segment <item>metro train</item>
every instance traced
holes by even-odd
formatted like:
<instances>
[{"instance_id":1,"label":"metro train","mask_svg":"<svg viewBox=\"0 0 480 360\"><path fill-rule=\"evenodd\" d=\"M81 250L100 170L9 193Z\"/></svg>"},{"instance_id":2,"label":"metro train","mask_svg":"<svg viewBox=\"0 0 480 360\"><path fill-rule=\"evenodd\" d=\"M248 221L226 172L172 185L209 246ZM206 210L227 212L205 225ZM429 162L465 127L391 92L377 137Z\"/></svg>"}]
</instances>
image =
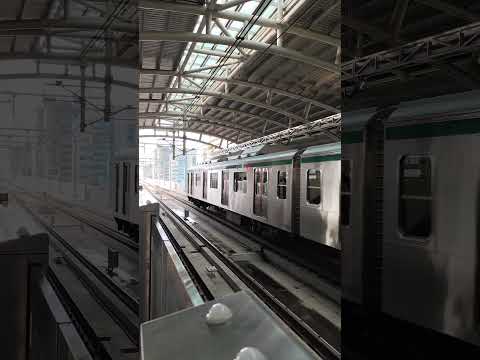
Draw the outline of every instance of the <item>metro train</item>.
<instances>
[{"instance_id":1,"label":"metro train","mask_svg":"<svg viewBox=\"0 0 480 360\"><path fill-rule=\"evenodd\" d=\"M115 152L113 166L113 195L114 203L113 216L116 222L118 230L124 232L134 239L138 239L140 214L139 207L139 178L138 149L131 149Z\"/></svg>"},{"instance_id":2,"label":"metro train","mask_svg":"<svg viewBox=\"0 0 480 360\"><path fill-rule=\"evenodd\" d=\"M439 336L462 340L467 343L480 345L480 167L479 159L480 145L480 91L471 92L406 102L384 108L372 108L342 114L342 168L340 236L342 244L342 312L360 308L369 309L375 308L381 313L398 320L426 329L430 329ZM444 341L437 341L438 347Z\"/></svg>"},{"instance_id":3,"label":"metro train","mask_svg":"<svg viewBox=\"0 0 480 360\"><path fill-rule=\"evenodd\" d=\"M340 181L340 143L309 146L302 149L280 149L266 145L256 149L245 150L240 154L198 165L187 171L187 194L190 201L203 206L213 206L226 212L242 222L248 222L252 227L265 226L280 230L340 250L340 245L338 232Z\"/></svg>"}]
</instances>

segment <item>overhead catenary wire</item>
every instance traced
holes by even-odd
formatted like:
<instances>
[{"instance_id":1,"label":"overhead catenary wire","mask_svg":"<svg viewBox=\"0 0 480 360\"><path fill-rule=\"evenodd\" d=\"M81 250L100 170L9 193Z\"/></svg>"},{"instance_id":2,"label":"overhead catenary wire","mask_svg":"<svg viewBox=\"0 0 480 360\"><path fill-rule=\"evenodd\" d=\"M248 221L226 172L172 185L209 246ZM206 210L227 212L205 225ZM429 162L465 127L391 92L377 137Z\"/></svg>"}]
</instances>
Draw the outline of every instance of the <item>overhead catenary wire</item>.
<instances>
[{"instance_id":1,"label":"overhead catenary wire","mask_svg":"<svg viewBox=\"0 0 480 360\"><path fill-rule=\"evenodd\" d=\"M229 48L221 59L217 66L210 75L201 88L194 96L194 99L184 108L183 117L185 119L188 112L196 103L200 98L206 89L209 83L217 73L222 66L230 59L230 57L240 44L247 36L249 31L253 27L260 17L270 4L273 0L262 0L253 12L251 17L249 20L239 32L236 36L235 41Z\"/></svg>"},{"instance_id":2,"label":"overhead catenary wire","mask_svg":"<svg viewBox=\"0 0 480 360\"><path fill-rule=\"evenodd\" d=\"M87 52L91 49L104 34L110 26L117 18L120 13L121 12L126 9L129 4L131 0L121 0L119 3L115 4L116 6L114 10L109 14L107 18L97 31L95 35L91 38L89 42L82 50L79 56L81 58L85 56Z\"/></svg>"},{"instance_id":3,"label":"overhead catenary wire","mask_svg":"<svg viewBox=\"0 0 480 360\"><path fill-rule=\"evenodd\" d=\"M192 102L188 106L184 107L183 115L184 119L190 109L198 110L197 102L204 93L212 81L217 81L213 79L233 53L234 50L240 46L242 41L246 38L246 36L257 20L266 8L270 5L271 1L262 1L252 14L252 15L249 21L237 35L235 43L230 46L226 53L216 65L213 70L209 75L208 79L204 82L200 90L196 93ZM259 54L255 56L254 64L260 61L272 46L282 37L287 33L289 29L297 23L300 18L306 14L309 10L313 8L315 4L313 3L306 7L302 12L295 16L293 20L288 21L285 27L283 27L281 32L277 32L272 41L267 48L263 49Z\"/></svg>"},{"instance_id":4,"label":"overhead catenary wire","mask_svg":"<svg viewBox=\"0 0 480 360\"><path fill-rule=\"evenodd\" d=\"M255 10L253 12L251 17L248 22L244 26L235 37L235 41L229 48L224 56L220 60L216 68L211 72L209 77L204 83L201 89L195 95L194 99L184 111L184 117L188 112L196 103L200 97L205 91L209 83L215 76L219 70L230 58L230 57L237 48L246 37L251 28L255 25L256 22L273 0L262 0Z\"/></svg>"}]
</instances>

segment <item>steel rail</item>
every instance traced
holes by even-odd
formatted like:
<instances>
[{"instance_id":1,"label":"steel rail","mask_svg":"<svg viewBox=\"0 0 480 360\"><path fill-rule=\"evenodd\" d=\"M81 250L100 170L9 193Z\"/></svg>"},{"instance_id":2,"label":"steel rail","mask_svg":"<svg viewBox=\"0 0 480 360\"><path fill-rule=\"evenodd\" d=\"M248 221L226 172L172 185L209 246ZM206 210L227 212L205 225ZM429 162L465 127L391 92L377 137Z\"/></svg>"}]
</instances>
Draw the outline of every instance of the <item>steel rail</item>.
<instances>
[{"instance_id":1,"label":"steel rail","mask_svg":"<svg viewBox=\"0 0 480 360\"><path fill-rule=\"evenodd\" d=\"M183 264L202 295L205 301L209 301L214 300L215 297L208 287L203 281L197 270L188 257L183 251L165 222L160 216L158 219L159 224L165 232L178 254ZM184 227L176 227L188 241L213 265L219 270L221 270L212 258L203 252L201 248L197 244L192 237ZM232 288L232 290L237 291L239 290L236 285L228 280L228 275L222 272L222 276ZM176 221L166 214L170 221ZM163 209L162 203L159 203Z\"/></svg>"},{"instance_id":2,"label":"steel rail","mask_svg":"<svg viewBox=\"0 0 480 360\"><path fill-rule=\"evenodd\" d=\"M98 341L98 337L94 330L90 325L87 319L83 315L79 308L76 305L74 301L56 275L53 270L49 268L45 275L61 302L66 308L67 312L71 318L72 322L75 324L75 328L81 333L82 337L86 344L87 348L91 354L94 354L102 360L113 360L103 342Z\"/></svg>"},{"instance_id":3,"label":"steel rail","mask_svg":"<svg viewBox=\"0 0 480 360\"><path fill-rule=\"evenodd\" d=\"M116 284L105 274L94 265L83 255L71 245L56 231L38 215L30 209L26 205L18 196L16 196L19 202L30 215L42 226L64 247L84 266L125 305L136 315L138 316L139 312L139 302L127 293Z\"/></svg>"},{"instance_id":4,"label":"steel rail","mask_svg":"<svg viewBox=\"0 0 480 360\"><path fill-rule=\"evenodd\" d=\"M131 250L138 253L139 249L139 245L126 236L125 236L117 231L110 228L106 225L99 222L77 214L75 214L71 211L66 209L67 205L60 205L61 201L50 198L49 204L55 203L53 207L67 214L71 217L111 238L125 246ZM26 193L29 197L39 200L45 200L37 197L30 193Z\"/></svg>"},{"instance_id":5,"label":"steel rail","mask_svg":"<svg viewBox=\"0 0 480 360\"><path fill-rule=\"evenodd\" d=\"M299 336L318 354L324 359L331 360L341 358L340 352L331 345L319 334L288 308L261 284L242 269L235 263L216 246L201 234L159 199L160 206L174 219L185 227L226 266L236 276L246 285L273 311Z\"/></svg>"},{"instance_id":6,"label":"steel rail","mask_svg":"<svg viewBox=\"0 0 480 360\"><path fill-rule=\"evenodd\" d=\"M56 205L60 210L66 213L73 218L91 227L105 235L113 239L137 253L138 253L139 249L139 244L131 240L131 239L115 230L110 228L106 225L99 222L77 214L75 214L71 211L66 209L66 206ZM58 201L52 200L50 202L56 202Z\"/></svg>"},{"instance_id":7,"label":"steel rail","mask_svg":"<svg viewBox=\"0 0 480 360\"><path fill-rule=\"evenodd\" d=\"M65 255L64 259L68 265L68 266L77 277L86 289L105 311L112 318L114 322L118 324L132 342L138 349L139 341L139 329L137 323L133 323L128 317L127 315L121 312L107 295L103 293L99 287L91 281L87 275L68 257L64 250L58 248L61 252ZM78 308L78 312L82 313ZM86 319L83 320L88 323Z\"/></svg>"},{"instance_id":8,"label":"steel rail","mask_svg":"<svg viewBox=\"0 0 480 360\"><path fill-rule=\"evenodd\" d=\"M175 200L209 218L221 224L227 228L240 234L249 240L274 253L295 264L296 265L301 267L316 274L319 274L319 270L314 264L310 264L295 256L290 252L275 247L267 241L263 240L254 234L251 233L246 230L241 228L222 218L214 215L212 213L184 200L168 191L163 190L165 194ZM341 279L326 279L324 275L322 278L331 283L339 283ZM155 199L159 200L155 193L149 189L150 185L145 185L146 189L150 191L150 192Z\"/></svg>"}]
</instances>

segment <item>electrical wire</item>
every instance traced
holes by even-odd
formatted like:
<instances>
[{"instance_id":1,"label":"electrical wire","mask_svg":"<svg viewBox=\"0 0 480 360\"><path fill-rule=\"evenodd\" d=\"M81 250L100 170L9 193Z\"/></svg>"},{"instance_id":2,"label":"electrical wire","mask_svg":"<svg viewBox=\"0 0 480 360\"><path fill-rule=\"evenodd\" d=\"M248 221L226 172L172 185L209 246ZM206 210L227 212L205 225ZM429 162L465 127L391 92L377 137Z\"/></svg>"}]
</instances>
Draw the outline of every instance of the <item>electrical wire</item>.
<instances>
[{"instance_id":1,"label":"electrical wire","mask_svg":"<svg viewBox=\"0 0 480 360\"><path fill-rule=\"evenodd\" d=\"M81 58L85 56L85 55L96 43L104 34L113 22L122 11L126 9L130 2L130 0L121 0L120 3L114 4L116 5L115 10L110 13L96 33L91 39L89 43L83 48L79 56Z\"/></svg>"},{"instance_id":2,"label":"electrical wire","mask_svg":"<svg viewBox=\"0 0 480 360\"><path fill-rule=\"evenodd\" d=\"M212 73L211 71L209 78L205 82L197 94L195 94L195 98L185 110L183 116L186 116L187 112L192 108L206 89L209 82L213 79L220 69L233 53L233 52L245 38L247 34L261 15L257 15L258 11L263 7L262 13L271 4L271 0L267 2L265 1L258 5L249 21L240 32L236 36L237 41L228 49L232 51L226 53L222 58ZM300 18L304 16L309 10L315 6L315 1L310 6L296 16L293 21L289 21L287 26L273 38L272 42L263 50L258 54L255 53L256 57L252 66L262 60L262 59L269 49L276 43L278 39L284 36L292 26L296 24ZM239 36L243 31L247 29L247 31L244 36ZM249 26L249 25L253 18L256 21Z\"/></svg>"},{"instance_id":3,"label":"electrical wire","mask_svg":"<svg viewBox=\"0 0 480 360\"><path fill-rule=\"evenodd\" d=\"M184 117L188 112L192 108L205 91L209 83L215 76L218 72L221 67L228 61L233 53L238 47L248 34L250 30L255 24L266 9L270 4L273 0L262 0L255 10L253 12L251 17L248 22L244 26L235 37L235 42L230 46L225 55L221 58L217 68L215 68L203 85L199 92L195 94L195 98L184 111Z\"/></svg>"}]
</instances>

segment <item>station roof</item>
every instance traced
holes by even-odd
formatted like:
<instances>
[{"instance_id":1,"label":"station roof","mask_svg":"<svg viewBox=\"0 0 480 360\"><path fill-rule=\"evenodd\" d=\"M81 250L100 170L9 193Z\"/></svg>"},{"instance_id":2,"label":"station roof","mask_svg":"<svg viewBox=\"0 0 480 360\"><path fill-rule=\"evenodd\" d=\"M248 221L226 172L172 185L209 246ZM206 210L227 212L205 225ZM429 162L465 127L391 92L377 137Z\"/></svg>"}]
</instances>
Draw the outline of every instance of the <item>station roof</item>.
<instances>
[{"instance_id":1,"label":"station roof","mask_svg":"<svg viewBox=\"0 0 480 360\"><path fill-rule=\"evenodd\" d=\"M480 45L480 2L473 0L343 0L342 29L342 90L344 95L343 110L380 106L414 98L428 97L479 88L480 82L480 70L478 52Z\"/></svg>"},{"instance_id":2,"label":"station roof","mask_svg":"<svg viewBox=\"0 0 480 360\"><path fill-rule=\"evenodd\" d=\"M163 129L167 135L174 132L181 137L184 131L218 137L232 143L239 143L317 120L340 111L340 0L219 0L215 2L195 1L158 1L140 0L141 18L140 38L141 42L140 99L140 129Z\"/></svg>"},{"instance_id":3,"label":"station roof","mask_svg":"<svg viewBox=\"0 0 480 360\"><path fill-rule=\"evenodd\" d=\"M22 67L22 74L9 74L8 78L15 79L35 77L42 78L66 78L75 79L79 74L78 65L83 64L88 65L99 64L99 74L93 74L90 66L88 77L90 81L96 76L101 76L101 68L107 61L114 65L137 68L138 49L136 43L138 32L138 26L136 20L137 8L133 2L125 0L119 1L115 4L99 0L10 0L0 2L0 60L4 61L25 59L34 61L38 66L30 73L25 73ZM66 69L64 74L48 73L46 69L52 64L69 65L76 65L77 69ZM107 55L107 39L111 40L112 48L112 55ZM7 74L2 74L2 79L7 78Z\"/></svg>"}]
</instances>

